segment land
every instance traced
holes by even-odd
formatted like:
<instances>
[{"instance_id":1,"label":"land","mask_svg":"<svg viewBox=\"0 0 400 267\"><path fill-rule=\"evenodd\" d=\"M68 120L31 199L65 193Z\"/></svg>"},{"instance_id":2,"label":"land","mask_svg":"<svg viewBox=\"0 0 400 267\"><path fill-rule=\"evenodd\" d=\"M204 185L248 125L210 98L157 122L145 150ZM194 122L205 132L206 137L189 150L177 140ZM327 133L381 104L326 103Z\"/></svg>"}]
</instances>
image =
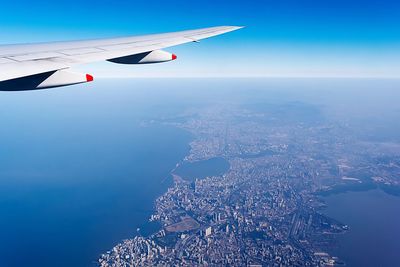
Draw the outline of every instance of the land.
<instances>
[{"instance_id":1,"label":"land","mask_svg":"<svg viewBox=\"0 0 400 267\"><path fill-rule=\"evenodd\" d=\"M183 216L185 217L181 217L181 221L178 222L167 226L165 228L166 231L173 233L184 232L194 230L199 228L200 226L200 224L190 216Z\"/></svg>"},{"instance_id":2,"label":"land","mask_svg":"<svg viewBox=\"0 0 400 267\"><path fill-rule=\"evenodd\" d=\"M189 131L193 136L190 152L182 161L194 162L220 157L229 162L230 169L222 175L200 177L192 181L173 173L174 186L156 200L155 211L149 220L160 222L162 227L159 231L147 237L137 236L132 239L125 240L100 257L99 266L289 266L328 266L344 264L339 258L329 254L330 248L336 244L336 237L349 230L348 226L324 215L322 211L326 204L320 196L348 190L366 190L379 187L394 195L400 192L400 147L398 143L363 141L352 128L338 122L324 118L317 111L304 112L308 107L293 105L258 111L244 106L228 104L200 108L184 114L187 119L176 122L172 120L156 122L163 123Z\"/></svg>"}]
</instances>

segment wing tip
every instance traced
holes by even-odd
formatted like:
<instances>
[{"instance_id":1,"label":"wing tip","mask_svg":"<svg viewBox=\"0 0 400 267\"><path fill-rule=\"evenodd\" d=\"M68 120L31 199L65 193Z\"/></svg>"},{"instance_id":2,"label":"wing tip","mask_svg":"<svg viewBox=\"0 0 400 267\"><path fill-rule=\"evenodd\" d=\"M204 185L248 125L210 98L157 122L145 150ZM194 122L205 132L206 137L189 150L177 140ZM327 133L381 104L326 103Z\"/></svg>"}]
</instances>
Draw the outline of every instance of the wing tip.
<instances>
[{"instance_id":1,"label":"wing tip","mask_svg":"<svg viewBox=\"0 0 400 267\"><path fill-rule=\"evenodd\" d=\"M234 31L239 30L243 28L245 28L245 26L224 26L222 27L226 28L227 31Z\"/></svg>"}]
</instances>

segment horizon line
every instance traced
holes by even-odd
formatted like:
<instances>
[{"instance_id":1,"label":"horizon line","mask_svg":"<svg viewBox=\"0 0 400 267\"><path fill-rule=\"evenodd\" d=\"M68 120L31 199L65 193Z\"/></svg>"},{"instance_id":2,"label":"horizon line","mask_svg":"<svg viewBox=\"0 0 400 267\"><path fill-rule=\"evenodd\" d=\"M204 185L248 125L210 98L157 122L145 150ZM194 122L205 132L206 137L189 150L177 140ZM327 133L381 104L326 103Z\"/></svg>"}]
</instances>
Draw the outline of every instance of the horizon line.
<instances>
[{"instance_id":1,"label":"horizon line","mask_svg":"<svg viewBox=\"0 0 400 267\"><path fill-rule=\"evenodd\" d=\"M400 76L97 76L96 79L379 79L396 80L400 80Z\"/></svg>"}]
</instances>

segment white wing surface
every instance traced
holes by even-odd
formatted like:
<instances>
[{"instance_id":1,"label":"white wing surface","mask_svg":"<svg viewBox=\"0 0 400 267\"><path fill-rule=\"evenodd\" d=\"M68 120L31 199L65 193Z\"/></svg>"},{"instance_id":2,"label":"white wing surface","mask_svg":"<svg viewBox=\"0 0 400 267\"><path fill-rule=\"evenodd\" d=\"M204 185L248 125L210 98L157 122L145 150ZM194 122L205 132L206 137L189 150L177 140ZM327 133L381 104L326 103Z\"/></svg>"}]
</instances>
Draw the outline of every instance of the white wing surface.
<instances>
[{"instance_id":1,"label":"white wing surface","mask_svg":"<svg viewBox=\"0 0 400 267\"><path fill-rule=\"evenodd\" d=\"M191 42L196 42L200 40L236 30L242 28L233 26L223 26L202 29L160 34L149 35L121 38L80 41L28 44L8 45L0 45L0 90L27 90L47 88L68 85L84 82L92 81L94 79L89 75L85 75L71 72L67 69L75 65L107 60L115 63L126 64L140 64L164 62L176 59L176 56L160 49Z\"/></svg>"}]
</instances>

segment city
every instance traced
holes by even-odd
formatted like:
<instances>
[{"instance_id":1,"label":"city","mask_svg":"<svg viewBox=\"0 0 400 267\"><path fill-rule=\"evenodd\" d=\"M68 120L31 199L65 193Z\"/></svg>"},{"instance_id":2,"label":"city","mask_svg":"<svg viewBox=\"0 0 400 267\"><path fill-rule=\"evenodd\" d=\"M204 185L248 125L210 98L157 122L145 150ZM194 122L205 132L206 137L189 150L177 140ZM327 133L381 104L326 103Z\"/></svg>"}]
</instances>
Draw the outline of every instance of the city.
<instances>
[{"instance_id":1,"label":"city","mask_svg":"<svg viewBox=\"0 0 400 267\"><path fill-rule=\"evenodd\" d=\"M299 266L332 266L346 264L341 259L329 253L330 248L335 245L337 236L350 230L348 226L324 215L323 210L325 204L320 196L345 190L364 190L378 187L393 194L399 194L400 158L398 144L381 144L359 141L351 129L339 123L322 118L317 112L299 112L306 107L296 105L289 107L279 107L278 110L289 110L289 113L274 110L256 111L237 105L210 106L184 114L186 119L178 122L164 121L159 122L186 130L193 135L189 154L177 166L190 162L204 161L215 158L221 158L229 162L229 170L222 175L214 175L192 179L180 176L171 170L174 186L156 200L154 213L149 220L160 223L160 231L146 237L138 235L132 239L125 240L100 257L99 266Z\"/></svg>"}]
</instances>

